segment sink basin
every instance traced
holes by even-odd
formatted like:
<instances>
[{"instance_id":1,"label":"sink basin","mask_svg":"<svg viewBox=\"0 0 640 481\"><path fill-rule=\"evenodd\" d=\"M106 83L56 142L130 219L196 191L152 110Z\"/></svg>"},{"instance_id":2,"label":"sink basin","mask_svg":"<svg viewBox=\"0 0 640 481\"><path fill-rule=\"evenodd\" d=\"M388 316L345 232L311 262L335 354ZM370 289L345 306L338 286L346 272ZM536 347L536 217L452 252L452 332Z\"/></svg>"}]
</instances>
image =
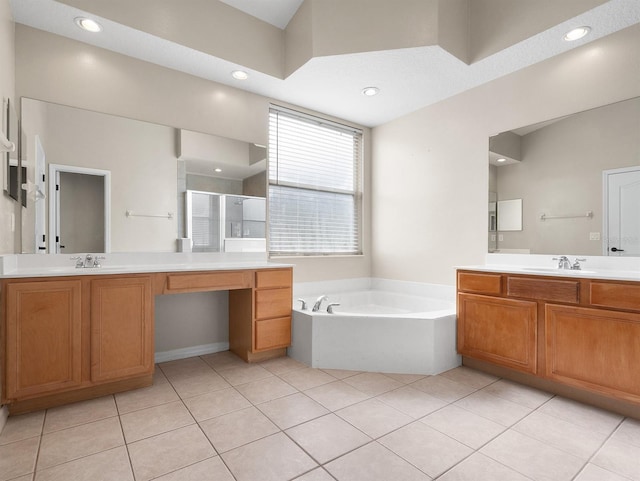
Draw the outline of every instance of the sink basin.
<instances>
[{"instance_id":1,"label":"sink basin","mask_svg":"<svg viewBox=\"0 0 640 481\"><path fill-rule=\"evenodd\" d=\"M565 269L551 268L529 267L523 267L522 270L525 271L549 273L562 275L583 274L594 274L596 271L584 270L575 270Z\"/></svg>"}]
</instances>

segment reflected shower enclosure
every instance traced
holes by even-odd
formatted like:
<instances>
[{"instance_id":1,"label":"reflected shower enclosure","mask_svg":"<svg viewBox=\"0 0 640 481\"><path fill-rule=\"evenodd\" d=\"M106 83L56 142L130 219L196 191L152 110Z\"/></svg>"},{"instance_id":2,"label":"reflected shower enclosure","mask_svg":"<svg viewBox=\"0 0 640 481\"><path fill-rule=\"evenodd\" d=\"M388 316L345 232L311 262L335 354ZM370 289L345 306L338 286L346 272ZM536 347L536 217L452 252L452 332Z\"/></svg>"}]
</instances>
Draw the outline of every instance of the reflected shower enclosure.
<instances>
[{"instance_id":1,"label":"reflected shower enclosure","mask_svg":"<svg viewBox=\"0 0 640 481\"><path fill-rule=\"evenodd\" d=\"M266 252L266 199L258 197L222 194L201 191L187 190L186 195L186 229L187 235L192 241L192 252Z\"/></svg>"}]
</instances>

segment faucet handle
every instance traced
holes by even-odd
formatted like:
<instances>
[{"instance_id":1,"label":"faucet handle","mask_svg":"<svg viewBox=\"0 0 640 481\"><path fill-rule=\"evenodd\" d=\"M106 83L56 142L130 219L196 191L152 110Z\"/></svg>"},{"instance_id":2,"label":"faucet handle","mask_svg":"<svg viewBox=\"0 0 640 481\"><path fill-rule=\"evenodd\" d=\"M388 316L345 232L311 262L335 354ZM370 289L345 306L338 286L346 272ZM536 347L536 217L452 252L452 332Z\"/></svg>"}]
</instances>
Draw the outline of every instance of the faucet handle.
<instances>
[{"instance_id":1,"label":"faucet handle","mask_svg":"<svg viewBox=\"0 0 640 481\"><path fill-rule=\"evenodd\" d=\"M96 255L93 259L93 267L97 268L101 267L100 259L101 260L103 260L107 258L104 256L100 256Z\"/></svg>"},{"instance_id":2,"label":"faucet handle","mask_svg":"<svg viewBox=\"0 0 640 481\"><path fill-rule=\"evenodd\" d=\"M301 310L307 310L307 305L305 300L301 298L300 298L296 300L300 302L301 302Z\"/></svg>"},{"instance_id":3,"label":"faucet handle","mask_svg":"<svg viewBox=\"0 0 640 481\"><path fill-rule=\"evenodd\" d=\"M327 307L327 313L332 314L334 314L333 309L334 307L339 306L340 306L340 303L330 303Z\"/></svg>"},{"instance_id":4,"label":"faucet handle","mask_svg":"<svg viewBox=\"0 0 640 481\"><path fill-rule=\"evenodd\" d=\"M581 268L580 262L583 262L587 260L586 258L578 258L576 257L574 262L571 267L572 270L580 270Z\"/></svg>"},{"instance_id":5,"label":"faucet handle","mask_svg":"<svg viewBox=\"0 0 640 481\"><path fill-rule=\"evenodd\" d=\"M69 260L75 260L76 262L75 268L80 268L84 267L83 260L84 259L80 256L73 256L69 258L71 259Z\"/></svg>"}]
</instances>

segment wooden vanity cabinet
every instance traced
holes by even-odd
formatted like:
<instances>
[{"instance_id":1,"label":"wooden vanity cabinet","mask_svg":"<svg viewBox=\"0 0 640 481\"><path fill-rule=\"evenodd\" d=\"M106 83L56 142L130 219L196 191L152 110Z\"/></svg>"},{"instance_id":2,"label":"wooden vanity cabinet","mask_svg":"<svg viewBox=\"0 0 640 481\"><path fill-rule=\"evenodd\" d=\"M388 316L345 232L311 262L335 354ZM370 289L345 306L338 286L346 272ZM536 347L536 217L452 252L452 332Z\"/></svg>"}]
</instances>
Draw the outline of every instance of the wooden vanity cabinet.
<instances>
[{"instance_id":1,"label":"wooden vanity cabinet","mask_svg":"<svg viewBox=\"0 0 640 481\"><path fill-rule=\"evenodd\" d=\"M507 371L521 372L549 383L544 387L552 389L554 385L565 386L640 406L640 283L631 281L612 281L583 278L534 276L521 274L458 271L458 350L466 359L477 360Z\"/></svg>"},{"instance_id":2,"label":"wooden vanity cabinet","mask_svg":"<svg viewBox=\"0 0 640 481\"><path fill-rule=\"evenodd\" d=\"M150 384L154 366L153 329L153 301L151 293L151 276L147 275L129 276L77 276L62 278L14 279L2 281L5 328L3 375L4 383L2 403L24 403L26 410L52 405L134 387ZM111 390L100 387L111 383Z\"/></svg>"},{"instance_id":3,"label":"wooden vanity cabinet","mask_svg":"<svg viewBox=\"0 0 640 481\"><path fill-rule=\"evenodd\" d=\"M3 293L6 307L5 340L5 381L3 396L5 400L20 399L76 388L82 384L82 335L84 320L82 314L81 292L82 283L78 280L56 280L50 281L9 283L4 286Z\"/></svg>"}]
</instances>

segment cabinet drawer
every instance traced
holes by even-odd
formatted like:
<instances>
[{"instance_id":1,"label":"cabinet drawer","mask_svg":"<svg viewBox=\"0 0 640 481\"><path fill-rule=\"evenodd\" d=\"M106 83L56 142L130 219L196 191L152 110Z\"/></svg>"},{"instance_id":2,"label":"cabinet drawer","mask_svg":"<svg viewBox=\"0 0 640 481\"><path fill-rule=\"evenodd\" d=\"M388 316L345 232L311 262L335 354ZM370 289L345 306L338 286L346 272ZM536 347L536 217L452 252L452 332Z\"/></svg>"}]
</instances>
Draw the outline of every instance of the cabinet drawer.
<instances>
[{"instance_id":1,"label":"cabinet drawer","mask_svg":"<svg viewBox=\"0 0 640 481\"><path fill-rule=\"evenodd\" d=\"M292 293L290 288L285 289L273 289L259 290L255 292L255 319L263 319L291 316Z\"/></svg>"},{"instance_id":2,"label":"cabinet drawer","mask_svg":"<svg viewBox=\"0 0 640 481\"><path fill-rule=\"evenodd\" d=\"M251 275L252 271L230 271L228 272L186 273L184 274L167 274L167 292L190 292L251 288Z\"/></svg>"},{"instance_id":3,"label":"cabinet drawer","mask_svg":"<svg viewBox=\"0 0 640 481\"><path fill-rule=\"evenodd\" d=\"M622 284L599 282L592 281L590 287L590 301L591 305L615 308L640 311L640 285Z\"/></svg>"},{"instance_id":4,"label":"cabinet drawer","mask_svg":"<svg viewBox=\"0 0 640 481\"><path fill-rule=\"evenodd\" d=\"M501 295L501 280L502 276L499 274L472 273L466 272L458 272L458 289L461 290L470 292Z\"/></svg>"},{"instance_id":5,"label":"cabinet drawer","mask_svg":"<svg viewBox=\"0 0 640 481\"><path fill-rule=\"evenodd\" d=\"M571 303L578 303L579 299L580 281L574 281L555 280L545 278L541 279L514 277L509 276L507 279L507 295L511 297L519 297L532 299Z\"/></svg>"},{"instance_id":6,"label":"cabinet drawer","mask_svg":"<svg viewBox=\"0 0 640 481\"><path fill-rule=\"evenodd\" d=\"M268 288L274 288L291 287L292 283L292 272L289 268L285 270L268 270L264 271L260 270L256 271L255 278L255 286L257 289Z\"/></svg>"},{"instance_id":7,"label":"cabinet drawer","mask_svg":"<svg viewBox=\"0 0 640 481\"><path fill-rule=\"evenodd\" d=\"M291 317L278 318L256 321L255 326L255 350L265 350L286 347L291 344Z\"/></svg>"}]
</instances>

